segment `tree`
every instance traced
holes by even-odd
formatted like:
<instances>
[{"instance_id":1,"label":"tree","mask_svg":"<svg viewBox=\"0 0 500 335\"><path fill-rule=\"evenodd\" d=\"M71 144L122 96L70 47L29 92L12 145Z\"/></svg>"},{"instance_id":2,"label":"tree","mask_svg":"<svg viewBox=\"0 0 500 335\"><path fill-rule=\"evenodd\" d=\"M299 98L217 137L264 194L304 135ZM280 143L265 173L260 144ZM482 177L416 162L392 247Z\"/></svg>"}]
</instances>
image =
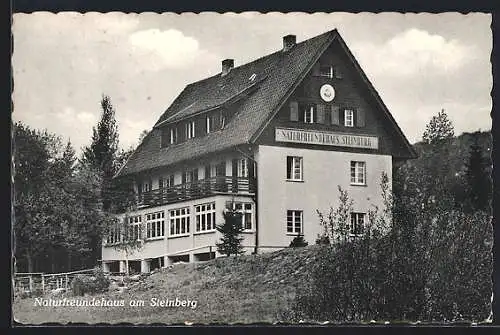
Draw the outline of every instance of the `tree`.
<instances>
[{"instance_id":1,"label":"tree","mask_svg":"<svg viewBox=\"0 0 500 335\"><path fill-rule=\"evenodd\" d=\"M103 96L101 102L102 114L97 126L93 128L92 143L83 149L82 163L90 165L102 173L102 188L103 210L110 210L112 200L111 185L111 181L117 170L117 166L116 162L118 147L118 130L115 118L115 111L113 107L109 96Z\"/></svg>"},{"instance_id":2,"label":"tree","mask_svg":"<svg viewBox=\"0 0 500 335\"><path fill-rule=\"evenodd\" d=\"M143 130L140 135L139 138L139 144L141 144L144 139L149 133L149 131L147 130Z\"/></svg>"},{"instance_id":3,"label":"tree","mask_svg":"<svg viewBox=\"0 0 500 335\"><path fill-rule=\"evenodd\" d=\"M34 260L45 254L53 239L60 231L51 220L56 217L54 209L56 190L49 172L60 143L57 137L45 131L34 130L19 122L14 125L14 161L15 165L14 174L14 231L16 254L17 258L25 257L27 264L28 271L33 272L35 268Z\"/></svg>"},{"instance_id":4,"label":"tree","mask_svg":"<svg viewBox=\"0 0 500 335\"><path fill-rule=\"evenodd\" d=\"M220 253L228 256L235 255L239 255L243 253L243 247L241 243L244 238L240 237L243 230L242 223L242 214L232 209L228 209L223 212L224 219L224 223L216 226L216 230L222 234L221 241L216 244L217 248Z\"/></svg>"},{"instance_id":5,"label":"tree","mask_svg":"<svg viewBox=\"0 0 500 335\"><path fill-rule=\"evenodd\" d=\"M466 201L468 201L471 210L480 210L485 211L489 209L489 202L491 191L491 181L487 171L488 171L488 161L484 158L481 146L479 142L479 133L474 133L472 139L472 143L470 146L470 152L468 161L466 164L466 170L465 177L467 184L467 197Z\"/></svg>"},{"instance_id":6,"label":"tree","mask_svg":"<svg viewBox=\"0 0 500 335\"><path fill-rule=\"evenodd\" d=\"M117 171L117 166L116 162L118 147L118 129L115 117L115 111L109 96L104 95L101 100L101 106L102 112L101 117L96 127L93 127L93 131L92 140L90 146L84 148L81 160L81 165L87 165L99 173L101 179L100 192L99 196L102 200L102 208L106 213L111 210L115 192L112 179ZM93 222L95 234L92 234L92 243L93 257L99 260L101 250L102 236L97 232L102 232L103 228L99 226L101 222Z\"/></svg>"},{"instance_id":7,"label":"tree","mask_svg":"<svg viewBox=\"0 0 500 335\"><path fill-rule=\"evenodd\" d=\"M447 114L445 112L443 108L437 116L433 116L426 128L423 134L423 141L429 144L452 138L454 135L454 130L452 122L448 118Z\"/></svg>"}]
</instances>

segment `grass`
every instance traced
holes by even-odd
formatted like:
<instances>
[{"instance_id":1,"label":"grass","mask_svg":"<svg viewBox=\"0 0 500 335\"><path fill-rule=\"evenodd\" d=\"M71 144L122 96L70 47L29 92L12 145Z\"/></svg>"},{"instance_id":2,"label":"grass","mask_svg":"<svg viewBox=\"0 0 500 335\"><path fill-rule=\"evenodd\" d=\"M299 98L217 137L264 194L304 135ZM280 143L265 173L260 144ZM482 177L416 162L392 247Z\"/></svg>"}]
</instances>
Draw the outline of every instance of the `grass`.
<instances>
[{"instance_id":1,"label":"grass","mask_svg":"<svg viewBox=\"0 0 500 335\"><path fill-rule=\"evenodd\" d=\"M85 300L99 299L124 300L124 307L55 307L35 305L35 298L16 299L13 303L13 317L17 322L25 324L38 324L50 322L64 323L108 323L113 324L126 323L139 324L162 323L168 324L191 323L198 324L227 323L271 323L283 321L283 314L289 310L297 292L307 283L312 263L316 263L317 245L303 248L287 249L271 253L215 259L207 262L191 264L178 264L153 274L140 283L121 293L115 292L83 297L66 297ZM163 299L182 299L196 301L196 308L184 307L169 307L151 306L150 302L152 298ZM130 306L130 301L144 301L144 306Z\"/></svg>"}]
</instances>

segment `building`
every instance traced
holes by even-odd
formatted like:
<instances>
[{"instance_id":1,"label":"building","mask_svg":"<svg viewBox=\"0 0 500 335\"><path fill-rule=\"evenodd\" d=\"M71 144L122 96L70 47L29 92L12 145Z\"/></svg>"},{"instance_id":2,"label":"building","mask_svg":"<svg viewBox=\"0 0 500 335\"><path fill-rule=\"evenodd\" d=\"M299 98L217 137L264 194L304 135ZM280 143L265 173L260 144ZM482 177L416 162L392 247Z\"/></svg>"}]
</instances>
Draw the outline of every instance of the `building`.
<instances>
[{"instance_id":1,"label":"building","mask_svg":"<svg viewBox=\"0 0 500 335\"><path fill-rule=\"evenodd\" d=\"M127 256L132 267L145 272L172 262L205 260L217 256L215 243L221 238L214 225L222 223L224 207L233 207L243 213L245 252L263 252L287 246L299 232L312 245L321 231L317 210L325 212L338 203L338 185L347 190L354 201L354 211L351 215L353 234L360 233L370 205L381 205L380 176L384 172L391 176L393 165L416 156L415 152L337 31L333 30L297 44L295 35L284 36L281 50L235 68L233 59L223 59L221 73L188 85L161 116L150 132L115 177L134 177L139 208L122 216L134 227L143 226L143 248ZM102 255L104 270L123 271L125 254L112 246L120 239L119 232L111 235L103 242Z\"/></svg>"}]
</instances>

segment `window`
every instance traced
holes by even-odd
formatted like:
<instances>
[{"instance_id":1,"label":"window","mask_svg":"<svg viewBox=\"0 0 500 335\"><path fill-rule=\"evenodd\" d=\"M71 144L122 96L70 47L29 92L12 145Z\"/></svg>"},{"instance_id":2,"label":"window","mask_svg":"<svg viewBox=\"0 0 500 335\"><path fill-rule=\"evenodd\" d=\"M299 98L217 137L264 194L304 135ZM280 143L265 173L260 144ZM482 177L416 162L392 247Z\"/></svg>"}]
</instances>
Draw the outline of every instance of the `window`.
<instances>
[{"instance_id":1,"label":"window","mask_svg":"<svg viewBox=\"0 0 500 335\"><path fill-rule=\"evenodd\" d=\"M128 232L127 233L126 239L130 241L134 241L141 240L142 236L141 235L141 231L142 217L139 215L135 216L132 216L128 218L129 224Z\"/></svg>"},{"instance_id":2,"label":"window","mask_svg":"<svg viewBox=\"0 0 500 335\"><path fill-rule=\"evenodd\" d=\"M164 211L159 212L147 214L146 213L147 239L159 237L164 237Z\"/></svg>"},{"instance_id":3,"label":"window","mask_svg":"<svg viewBox=\"0 0 500 335\"><path fill-rule=\"evenodd\" d=\"M174 144L177 143L177 127L176 129L175 127L170 129L170 144Z\"/></svg>"},{"instance_id":4,"label":"window","mask_svg":"<svg viewBox=\"0 0 500 335\"><path fill-rule=\"evenodd\" d=\"M164 177L160 177L159 182L159 187L160 189L165 188L169 188L173 186L174 184L174 175L170 175L165 178Z\"/></svg>"},{"instance_id":5,"label":"window","mask_svg":"<svg viewBox=\"0 0 500 335\"><path fill-rule=\"evenodd\" d=\"M244 158L243 159L239 159L237 163L237 171L238 177L248 177L248 160Z\"/></svg>"},{"instance_id":6,"label":"window","mask_svg":"<svg viewBox=\"0 0 500 335\"><path fill-rule=\"evenodd\" d=\"M186 138L189 139L194 138L195 136L195 121L191 121L186 124Z\"/></svg>"},{"instance_id":7,"label":"window","mask_svg":"<svg viewBox=\"0 0 500 335\"><path fill-rule=\"evenodd\" d=\"M214 125L214 116L212 115L208 115L206 118L206 130L207 134L213 131Z\"/></svg>"},{"instance_id":8,"label":"window","mask_svg":"<svg viewBox=\"0 0 500 335\"><path fill-rule=\"evenodd\" d=\"M170 236L189 234L190 218L190 211L189 207L184 207L186 208L181 208L173 210L170 210Z\"/></svg>"},{"instance_id":9,"label":"window","mask_svg":"<svg viewBox=\"0 0 500 335\"><path fill-rule=\"evenodd\" d=\"M230 203L229 208L230 208L235 211L242 214L242 225L243 229L248 231L253 229L253 207L252 203L234 202L234 201Z\"/></svg>"},{"instance_id":10,"label":"window","mask_svg":"<svg viewBox=\"0 0 500 335\"><path fill-rule=\"evenodd\" d=\"M152 185L151 179L150 181L145 182L141 184L141 188L142 192L147 192L151 191Z\"/></svg>"},{"instance_id":11,"label":"window","mask_svg":"<svg viewBox=\"0 0 500 335\"><path fill-rule=\"evenodd\" d=\"M351 184L358 185L366 185L366 166L365 162L357 161L351 161L350 171L351 175Z\"/></svg>"},{"instance_id":12,"label":"window","mask_svg":"<svg viewBox=\"0 0 500 335\"><path fill-rule=\"evenodd\" d=\"M332 66L321 66L320 69L320 76L331 78L335 77L334 76L334 67Z\"/></svg>"},{"instance_id":13,"label":"window","mask_svg":"<svg viewBox=\"0 0 500 335\"><path fill-rule=\"evenodd\" d=\"M300 234L302 233L303 217L303 211L299 210L288 210L287 213L287 233L293 233Z\"/></svg>"},{"instance_id":14,"label":"window","mask_svg":"<svg viewBox=\"0 0 500 335\"><path fill-rule=\"evenodd\" d=\"M344 112L344 125L347 127L354 127L354 111L349 109L346 109Z\"/></svg>"},{"instance_id":15,"label":"window","mask_svg":"<svg viewBox=\"0 0 500 335\"><path fill-rule=\"evenodd\" d=\"M287 156L287 180L289 180L302 181L303 177L302 170L302 157L297 157Z\"/></svg>"},{"instance_id":16,"label":"window","mask_svg":"<svg viewBox=\"0 0 500 335\"><path fill-rule=\"evenodd\" d=\"M224 129L225 127L226 119L225 115L221 115L221 129Z\"/></svg>"},{"instance_id":17,"label":"window","mask_svg":"<svg viewBox=\"0 0 500 335\"><path fill-rule=\"evenodd\" d=\"M111 227L108 233L106 240L106 244L113 244L121 242L121 232L119 226L115 226L117 227Z\"/></svg>"},{"instance_id":18,"label":"window","mask_svg":"<svg viewBox=\"0 0 500 335\"><path fill-rule=\"evenodd\" d=\"M194 169L187 170L183 172L183 183L189 183L194 182L198 180L198 168L194 168Z\"/></svg>"},{"instance_id":19,"label":"window","mask_svg":"<svg viewBox=\"0 0 500 335\"><path fill-rule=\"evenodd\" d=\"M215 202L213 203L204 204L195 206L195 213L196 223L195 232L204 232L211 231L215 230L215 226L216 224L215 220L216 216L215 206Z\"/></svg>"},{"instance_id":20,"label":"window","mask_svg":"<svg viewBox=\"0 0 500 335\"><path fill-rule=\"evenodd\" d=\"M314 117L315 107L310 105L305 107L304 106L303 112L304 110L304 122L307 123L314 123Z\"/></svg>"},{"instance_id":21,"label":"window","mask_svg":"<svg viewBox=\"0 0 500 335\"><path fill-rule=\"evenodd\" d=\"M355 236L359 236L363 234L364 230L365 218L366 214L364 213L351 213L351 217L350 234Z\"/></svg>"}]
</instances>

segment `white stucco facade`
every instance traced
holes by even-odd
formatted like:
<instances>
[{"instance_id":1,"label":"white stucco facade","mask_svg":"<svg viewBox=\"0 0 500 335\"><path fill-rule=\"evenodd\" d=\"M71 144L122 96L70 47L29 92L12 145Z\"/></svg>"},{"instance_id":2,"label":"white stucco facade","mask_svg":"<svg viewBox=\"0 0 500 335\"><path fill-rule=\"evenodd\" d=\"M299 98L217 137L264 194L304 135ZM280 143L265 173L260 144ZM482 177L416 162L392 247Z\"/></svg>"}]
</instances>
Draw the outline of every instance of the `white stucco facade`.
<instances>
[{"instance_id":1,"label":"white stucco facade","mask_svg":"<svg viewBox=\"0 0 500 335\"><path fill-rule=\"evenodd\" d=\"M317 211L327 215L331 206L336 207L339 202L339 195L338 186L347 191L350 197L354 202L352 211L366 213L375 206L382 207L383 203L380 184L383 171L387 174L391 184L392 168L392 157L388 155L351 153L349 152L331 151L260 145L256 154L258 182L258 195L259 245L266 246L288 246L296 234L286 233L287 210L303 210L303 232L305 240L310 244L314 244L318 235L322 232ZM286 176L287 156L298 156L303 158L303 181L288 181ZM362 161L366 163L366 186L351 185L350 176L350 161ZM263 248L263 251L272 249Z\"/></svg>"}]
</instances>

